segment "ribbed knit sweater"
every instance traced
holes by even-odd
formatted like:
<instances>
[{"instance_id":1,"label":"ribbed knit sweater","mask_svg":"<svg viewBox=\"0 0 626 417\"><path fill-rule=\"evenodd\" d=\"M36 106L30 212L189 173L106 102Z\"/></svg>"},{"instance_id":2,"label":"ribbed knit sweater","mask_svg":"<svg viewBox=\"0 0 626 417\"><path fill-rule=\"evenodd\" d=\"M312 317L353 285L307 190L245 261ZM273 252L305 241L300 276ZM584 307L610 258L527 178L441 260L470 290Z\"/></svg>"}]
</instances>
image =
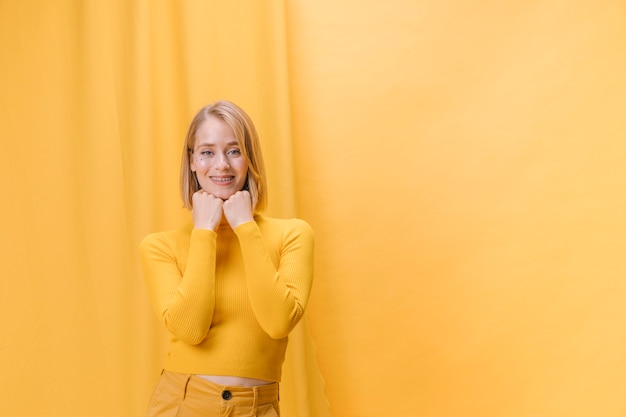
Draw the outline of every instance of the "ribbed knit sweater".
<instances>
[{"instance_id":1,"label":"ribbed knit sweater","mask_svg":"<svg viewBox=\"0 0 626 417\"><path fill-rule=\"evenodd\" d=\"M307 223L298 219L283 220L256 215L254 221L241 224L234 230L224 221L216 231L193 229L193 224L189 223L180 229L148 235L140 244L140 255L149 297L154 310L171 335L170 349L163 367L170 371L195 374L234 376L275 381L280 381L288 335L302 317L307 304L313 277L313 232Z\"/></svg>"}]
</instances>

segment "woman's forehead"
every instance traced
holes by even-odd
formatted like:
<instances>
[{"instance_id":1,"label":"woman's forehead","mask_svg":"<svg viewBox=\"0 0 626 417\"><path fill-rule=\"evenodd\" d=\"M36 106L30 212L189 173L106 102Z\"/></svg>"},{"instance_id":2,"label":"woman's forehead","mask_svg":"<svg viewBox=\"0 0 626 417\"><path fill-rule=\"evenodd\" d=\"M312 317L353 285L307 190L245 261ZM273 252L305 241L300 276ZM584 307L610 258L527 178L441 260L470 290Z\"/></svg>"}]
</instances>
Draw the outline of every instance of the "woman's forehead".
<instances>
[{"instance_id":1,"label":"woman's forehead","mask_svg":"<svg viewBox=\"0 0 626 417\"><path fill-rule=\"evenodd\" d=\"M229 146L238 145L239 142L232 128L225 122L220 119L214 117L210 117L203 121L198 127L193 137L194 147L201 146Z\"/></svg>"}]
</instances>

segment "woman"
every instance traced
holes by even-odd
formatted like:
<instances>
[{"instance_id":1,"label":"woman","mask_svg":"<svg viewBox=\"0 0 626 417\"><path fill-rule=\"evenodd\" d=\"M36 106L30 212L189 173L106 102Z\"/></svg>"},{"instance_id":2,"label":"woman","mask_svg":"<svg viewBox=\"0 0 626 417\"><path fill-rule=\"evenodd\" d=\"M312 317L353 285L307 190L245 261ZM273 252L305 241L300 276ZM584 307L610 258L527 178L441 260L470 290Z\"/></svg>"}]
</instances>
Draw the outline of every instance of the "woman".
<instances>
[{"instance_id":1,"label":"woman","mask_svg":"<svg viewBox=\"0 0 626 417\"><path fill-rule=\"evenodd\" d=\"M266 217L261 214L267 199L264 166L257 134L251 119L242 109L229 101L219 101L201 109L191 122L183 149L181 172L181 192L185 206L191 210L192 222L176 230L152 234L141 241L140 254L149 296L156 313L171 335L170 349L159 381L150 401L147 416L279 416L278 388L288 335L302 317L308 301L313 276L313 233L308 224L298 219L285 220Z\"/></svg>"}]
</instances>

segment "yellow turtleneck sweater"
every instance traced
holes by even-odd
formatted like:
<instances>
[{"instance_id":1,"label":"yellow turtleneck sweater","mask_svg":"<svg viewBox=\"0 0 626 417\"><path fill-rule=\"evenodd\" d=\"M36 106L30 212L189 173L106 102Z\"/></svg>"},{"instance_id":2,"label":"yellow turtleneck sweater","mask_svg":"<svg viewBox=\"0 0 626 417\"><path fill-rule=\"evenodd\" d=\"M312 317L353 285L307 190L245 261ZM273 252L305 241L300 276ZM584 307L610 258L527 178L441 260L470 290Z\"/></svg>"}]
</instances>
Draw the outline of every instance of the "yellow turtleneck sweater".
<instances>
[{"instance_id":1,"label":"yellow turtleneck sweater","mask_svg":"<svg viewBox=\"0 0 626 417\"><path fill-rule=\"evenodd\" d=\"M148 235L140 244L140 254L149 297L157 314L171 334L171 344L164 368L174 372L245 377L274 381L280 381L288 335L302 317L309 297L313 274L313 233L308 223L297 219L284 220L255 215L255 221L242 224L233 230L224 221L216 232L211 230L194 230L192 223L176 230Z\"/></svg>"}]
</instances>

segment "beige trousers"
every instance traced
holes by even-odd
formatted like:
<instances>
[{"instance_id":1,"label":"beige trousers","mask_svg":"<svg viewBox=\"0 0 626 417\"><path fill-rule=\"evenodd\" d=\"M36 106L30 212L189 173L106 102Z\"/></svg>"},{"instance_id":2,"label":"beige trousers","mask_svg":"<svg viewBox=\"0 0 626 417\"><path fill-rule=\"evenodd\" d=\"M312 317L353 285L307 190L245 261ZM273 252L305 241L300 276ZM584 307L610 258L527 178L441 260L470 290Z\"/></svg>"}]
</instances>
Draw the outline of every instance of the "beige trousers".
<instances>
[{"instance_id":1,"label":"beige trousers","mask_svg":"<svg viewBox=\"0 0 626 417\"><path fill-rule=\"evenodd\" d=\"M244 417L279 417L278 383L254 387L238 387L222 386L193 375L177 373L164 370L155 388L150 401L146 417Z\"/></svg>"}]
</instances>

